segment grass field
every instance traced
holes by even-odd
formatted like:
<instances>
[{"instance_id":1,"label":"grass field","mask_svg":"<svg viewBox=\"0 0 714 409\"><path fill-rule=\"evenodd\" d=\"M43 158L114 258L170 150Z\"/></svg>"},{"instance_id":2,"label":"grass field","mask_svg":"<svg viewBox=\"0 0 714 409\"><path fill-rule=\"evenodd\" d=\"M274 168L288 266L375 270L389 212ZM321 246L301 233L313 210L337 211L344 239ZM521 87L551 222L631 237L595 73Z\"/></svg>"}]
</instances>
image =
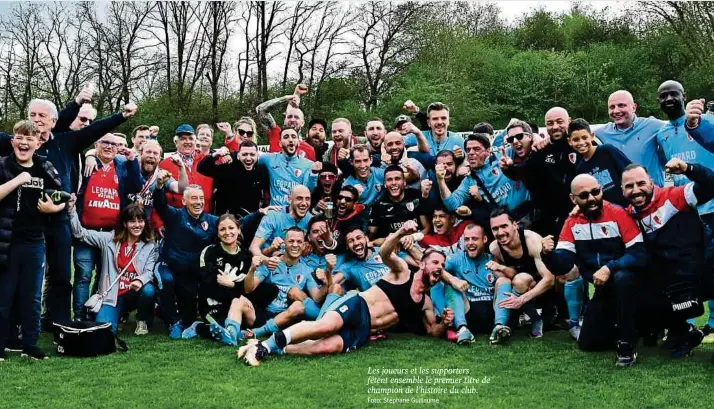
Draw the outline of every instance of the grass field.
<instances>
[{"instance_id":1,"label":"grass field","mask_svg":"<svg viewBox=\"0 0 714 409\"><path fill-rule=\"evenodd\" d=\"M582 353L563 331L546 333L544 339L532 340L517 332L511 345L498 347L487 346L486 336L479 336L474 346L462 347L444 341L398 334L356 352L338 356L305 358L291 357L270 358L257 368L250 368L235 359L235 349L205 340L170 341L161 327L145 338L133 336L134 322L129 322L122 335L130 348L129 352L88 359L62 358L53 354L48 361L31 362L11 353L8 361L0 364L0 408L123 408L363 408L367 407L444 408L710 408L714 366L710 362L714 346L699 347L694 356L674 362L662 348L640 348L637 366L621 370L614 366L614 353ZM444 385L446 393L415 394L369 394L369 387L390 388L410 386L384 384L366 385L373 370L392 369L416 369L417 375L387 375L386 379L418 377L419 369L468 369L468 377L478 379L478 383L469 385L471 393L451 393L451 385ZM369 403L367 399L406 399L408 403ZM50 336L42 335L41 345L47 350L52 349ZM465 375L444 375L439 378L462 381ZM439 399L438 403L416 403L411 399ZM462 383L455 390L465 390Z\"/></svg>"}]
</instances>

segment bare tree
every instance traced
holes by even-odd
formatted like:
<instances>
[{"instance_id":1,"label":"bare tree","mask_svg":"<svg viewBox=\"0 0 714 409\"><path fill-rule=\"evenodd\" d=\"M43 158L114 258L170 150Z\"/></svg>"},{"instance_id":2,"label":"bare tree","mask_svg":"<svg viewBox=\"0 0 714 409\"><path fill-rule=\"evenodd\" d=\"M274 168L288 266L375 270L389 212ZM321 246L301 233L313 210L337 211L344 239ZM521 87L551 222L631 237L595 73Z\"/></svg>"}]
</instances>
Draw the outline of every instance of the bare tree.
<instances>
[{"instance_id":1,"label":"bare tree","mask_svg":"<svg viewBox=\"0 0 714 409\"><path fill-rule=\"evenodd\" d=\"M284 34L287 44L287 50L285 56L285 61L281 85L282 92L289 92L286 88L289 74L289 69L292 63L293 52L300 34L304 35L304 28L308 26L313 16L318 9L319 5L315 4L310 4L304 1L298 1L293 7L291 15L287 21L288 26ZM301 33L301 27L303 29Z\"/></svg>"},{"instance_id":2,"label":"bare tree","mask_svg":"<svg viewBox=\"0 0 714 409\"><path fill-rule=\"evenodd\" d=\"M253 42L253 49L257 64L257 77L258 95L261 100L266 100L268 97L268 81L267 68L269 63L276 57L276 53L272 51L273 46L278 43L278 37L279 31L288 20L283 16L286 8L285 2L277 1L268 3L260 1L251 2L251 12L255 13L256 19L256 35Z\"/></svg>"},{"instance_id":3,"label":"bare tree","mask_svg":"<svg viewBox=\"0 0 714 409\"><path fill-rule=\"evenodd\" d=\"M207 34L208 69L206 76L211 90L213 122L219 122L219 117L218 111L219 89L221 78L226 68L225 56L228 49L228 43L233 31L231 27L235 10L235 3L223 2L212 2L208 4L208 17L204 23L204 30Z\"/></svg>"}]
</instances>

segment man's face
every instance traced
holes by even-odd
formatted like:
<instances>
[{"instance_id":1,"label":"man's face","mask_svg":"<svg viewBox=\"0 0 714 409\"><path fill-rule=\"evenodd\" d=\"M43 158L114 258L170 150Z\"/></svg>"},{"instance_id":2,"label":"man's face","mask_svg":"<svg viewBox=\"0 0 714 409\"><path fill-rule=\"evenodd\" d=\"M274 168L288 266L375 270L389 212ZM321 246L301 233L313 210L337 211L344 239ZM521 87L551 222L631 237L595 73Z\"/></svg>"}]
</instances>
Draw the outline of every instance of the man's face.
<instances>
[{"instance_id":1,"label":"man's face","mask_svg":"<svg viewBox=\"0 0 714 409\"><path fill-rule=\"evenodd\" d=\"M84 128L89 125L94 118L93 117L91 110L85 110L80 110L77 116L74 120L70 125L70 130L79 130Z\"/></svg>"},{"instance_id":2,"label":"man's face","mask_svg":"<svg viewBox=\"0 0 714 409\"><path fill-rule=\"evenodd\" d=\"M381 121L369 121L365 129L365 136L369 142L371 146L375 149L380 148L382 144L386 134L386 129Z\"/></svg>"},{"instance_id":3,"label":"man's face","mask_svg":"<svg viewBox=\"0 0 714 409\"><path fill-rule=\"evenodd\" d=\"M309 236L309 240L313 247L313 249L317 249L320 254L324 254L326 252L325 243L323 239L321 238L322 232L329 231L327 223L323 221L318 222L314 222L308 234Z\"/></svg>"},{"instance_id":4,"label":"man's face","mask_svg":"<svg viewBox=\"0 0 714 409\"><path fill-rule=\"evenodd\" d=\"M484 253L488 239L488 237L484 233L482 229L477 227L473 228L469 228L467 227L464 231L463 237L464 241L464 244L468 257L473 258L477 258L479 255Z\"/></svg>"},{"instance_id":5,"label":"man's face","mask_svg":"<svg viewBox=\"0 0 714 409\"><path fill-rule=\"evenodd\" d=\"M455 220L454 216L449 215L446 211L440 209L434 211L432 218L432 222L435 233L441 235L447 234L453 226Z\"/></svg>"},{"instance_id":6,"label":"man's face","mask_svg":"<svg viewBox=\"0 0 714 409\"><path fill-rule=\"evenodd\" d=\"M40 146L39 137L38 135L32 135L14 134L11 143L18 162L25 163L31 159L35 151Z\"/></svg>"},{"instance_id":7,"label":"man's face","mask_svg":"<svg viewBox=\"0 0 714 409\"><path fill-rule=\"evenodd\" d=\"M427 122L432 131L432 134L439 137L446 135L449 124L449 112L446 110L433 110L429 112Z\"/></svg>"},{"instance_id":8,"label":"man's face","mask_svg":"<svg viewBox=\"0 0 714 409\"><path fill-rule=\"evenodd\" d=\"M351 127L346 123L342 121L332 123L331 133L333 141L338 147L347 147L349 139L352 135Z\"/></svg>"},{"instance_id":9,"label":"man's face","mask_svg":"<svg viewBox=\"0 0 714 409\"><path fill-rule=\"evenodd\" d=\"M593 137L588 131L583 129L584 130L576 130L569 136L568 140L569 144L578 154L583 155L587 153L594 148L592 143L593 141Z\"/></svg>"},{"instance_id":10,"label":"man's face","mask_svg":"<svg viewBox=\"0 0 714 409\"><path fill-rule=\"evenodd\" d=\"M372 163L371 157L369 152L363 151L354 151L354 157L352 161L356 176L361 179L366 179L370 174L370 167Z\"/></svg>"},{"instance_id":11,"label":"man's face","mask_svg":"<svg viewBox=\"0 0 714 409\"><path fill-rule=\"evenodd\" d=\"M642 168L639 167L623 173L622 178L622 187L624 197L630 201L635 208L640 209L644 208L651 202L654 189L654 185L650 177Z\"/></svg>"},{"instance_id":12,"label":"man's face","mask_svg":"<svg viewBox=\"0 0 714 409\"><path fill-rule=\"evenodd\" d=\"M142 149L140 160L143 172L147 174L153 173L161 159L161 151L158 146L152 144Z\"/></svg>"},{"instance_id":13,"label":"man's face","mask_svg":"<svg viewBox=\"0 0 714 409\"><path fill-rule=\"evenodd\" d=\"M515 127L508 130L508 134L506 138L506 142L510 144L517 156L522 158L526 156L530 153L531 149L532 141L532 136L530 133L526 133L523 129L519 127Z\"/></svg>"},{"instance_id":14,"label":"man's face","mask_svg":"<svg viewBox=\"0 0 714 409\"><path fill-rule=\"evenodd\" d=\"M629 94L617 92L609 97L608 102L608 113L611 120L615 123L618 128L628 128L634 120L635 112L637 107Z\"/></svg>"},{"instance_id":15,"label":"man's face","mask_svg":"<svg viewBox=\"0 0 714 409\"><path fill-rule=\"evenodd\" d=\"M95 143L95 147L97 156L104 162L109 162L113 160L117 153L119 146L118 139L111 134L106 134Z\"/></svg>"},{"instance_id":16,"label":"man's face","mask_svg":"<svg viewBox=\"0 0 714 409\"><path fill-rule=\"evenodd\" d=\"M148 130L138 130L132 139L132 142L134 149L140 149L144 142L148 139L150 135L150 131Z\"/></svg>"},{"instance_id":17,"label":"man's face","mask_svg":"<svg viewBox=\"0 0 714 409\"><path fill-rule=\"evenodd\" d=\"M568 127L570 123L570 119L566 111L561 109L553 109L546 114L545 121L547 132L553 142L567 136Z\"/></svg>"},{"instance_id":18,"label":"man's face","mask_svg":"<svg viewBox=\"0 0 714 409\"><path fill-rule=\"evenodd\" d=\"M341 190L339 194L337 200L337 213L340 218L352 212L357 198L349 191L345 190Z\"/></svg>"},{"instance_id":19,"label":"man's face","mask_svg":"<svg viewBox=\"0 0 714 409\"><path fill-rule=\"evenodd\" d=\"M681 90L677 87L672 85L665 85L660 87L658 98L661 110L671 119L677 119L685 113L685 97Z\"/></svg>"},{"instance_id":20,"label":"man's face","mask_svg":"<svg viewBox=\"0 0 714 409\"><path fill-rule=\"evenodd\" d=\"M47 140L52 129L56 123L57 118L51 118L49 108L43 104L36 104L38 103L30 105L29 120L33 121L40 131L40 138L43 142Z\"/></svg>"},{"instance_id":21,"label":"man's face","mask_svg":"<svg viewBox=\"0 0 714 409\"><path fill-rule=\"evenodd\" d=\"M334 187L335 182L337 179L337 174L332 172L324 171L319 174L319 183L323 188L324 192L332 192L332 188Z\"/></svg>"},{"instance_id":22,"label":"man's face","mask_svg":"<svg viewBox=\"0 0 714 409\"><path fill-rule=\"evenodd\" d=\"M314 147L321 147L324 143L326 139L326 133L323 125L319 123L315 123L308 131L308 135L307 142L311 144Z\"/></svg>"},{"instance_id":23,"label":"man's face","mask_svg":"<svg viewBox=\"0 0 714 409\"><path fill-rule=\"evenodd\" d=\"M196 145L196 139L194 134L183 133L178 135L177 136L177 140L176 144L178 152L183 155L192 155L195 153Z\"/></svg>"},{"instance_id":24,"label":"man's face","mask_svg":"<svg viewBox=\"0 0 714 409\"><path fill-rule=\"evenodd\" d=\"M354 230L346 235L345 239L348 250L359 260L365 260L367 256L367 245L368 241L364 233L360 230Z\"/></svg>"},{"instance_id":25,"label":"man's face","mask_svg":"<svg viewBox=\"0 0 714 409\"><path fill-rule=\"evenodd\" d=\"M456 172L456 166L455 162L453 158L449 156L440 156L436 158L436 164L443 164L446 170L445 179L446 182L450 182Z\"/></svg>"},{"instance_id":26,"label":"man's face","mask_svg":"<svg viewBox=\"0 0 714 409\"><path fill-rule=\"evenodd\" d=\"M194 217L199 217L202 212L203 212L205 204L204 194L202 190L194 188L187 188L188 192L185 192L183 200L184 207L185 207L190 215Z\"/></svg>"},{"instance_id":27,"label":"man's face","mask_svg":"<svg viewBox=\"0 0 714 409\"><path fill-rule=\"evenodd\" d=\"M287 128L282 131L281 136L280 142L281 148L284 153L289 156L293 156L296 152L299 144L299 140L297 132L293 129Z\"/></svg>"},{"instance_id":28,"label":"man's face","mask_svg":"<svg viewBox=\"0 0 714 409\"><path fill-rule=\"evenodd\" d=\"M292 258L299 258L302 254L304 248L305 240L304 234L302 232L292 231L288 231L285 238L285 249L288 256Z\"/></svg>"},{"instance_id":29,"label":"man's face","mask_svg":"<svg viewBox=\"0 0 714 409\"><path fill-rule=\"evenodd\" d=\"M384 177L384 187L387 191L390 198L396 199L400 199L404 193L406 187L406 183L404 177L403 172L399 171L391 171L386 173Z\"/></svg>"},{"instance_id":30,"label":"man's face","mask_svg":"<svg viewBox=\"0 0 714 409\"><path fill-rule=\"evenodd\" d=\"M299 132L302 128L304 124L303 118L303 114L301 110L290 106L288 106L286 110L284 121L283 128L289 128Z\"/></svg>"},{"instance_id":31,"label":"man's face","mask_svg":"<svg viewBox=\"0 0 714 409\"><path fill-rule=\"evenodd\" d=\"M466 147L466 151L467 159L469 163L471 169L477 169L482 168L484 164L489 155L489 150L484 147L479 141L472 140L467 142Z\"/></svg>"},{"instance_id":32,"label":"man's face","mask_svg":"<svg viewBox=\"0 0 714 409\"><path fill-rule=\"evenodd\" d=\"M310 207L311 203L311 198L309 189L304 188L293 189L290 200L291 200L290 205L291 209L297 216L301 218L305 216Z\"/></svg>"},{"instance_id":33,"label":"man's face","mask_svg":"<svg viewBox=\"0 0 714 409\"><path fill-rule=\"evenodd\" d=\"M499 243L503 245L509 245L513 239L518 236L517 227L516 223L510 220L507 215L500 215L490 219L491 229L494 236Z\"/></svg>"},{"instance_id":34,"label":"man's face","mask_svg":"<svg viewBox=\"0 0 714 409\"><path fill-rule=\"evenodd\" d=\"M384 139L385 150L390 156L393 163L398 162L401 158L403 154L405 149L403 140L401 135L397 133L390 132Z\"/></svg>"},{"instance_id":35,"label":"man's face","mask_svg":"<svg viewBox=\"0 0 714 409\"><path fill-rule=\"evenodd\" d=\"M590 219L596 219L601 215L603 208L603 191L601 186L594 180L589 178L583 180L573 187L573 191L570 196L573 203Z\"/></svg>"},{"instance_id":36,"label":"man's face","mask_svg":"<svg viewBox=\"0 0 714 409\"><path fill-rule=\"evenodd\" d=\"M426 288L434 287L440 279L443 271L445 260L444 256L438 253L431 253L421 261L421 267L423 272L422 279Z\"/></svg>"},{"instance_id":37,"label":"man's face","mask_svg":"<svg viewBox=\"0 0 714 409\"><path fill-rule=\"evenodd\" d=\"M208 154L213 143L213 136L211 130L208 128L203 128L197 132L197 140L200 144L201 153Z\"/></svg>"},{"instance_id":38,"label":"man's face","mask_svg":"<svg viewBox=\"0 0 714 409\"><path fill-rule=\"evenodd\" d=\"M241 147L238 156L238 160L242 163L246 170L251 171L257 163L258 153L256 147Z\"/></svg>"}]
</instances>

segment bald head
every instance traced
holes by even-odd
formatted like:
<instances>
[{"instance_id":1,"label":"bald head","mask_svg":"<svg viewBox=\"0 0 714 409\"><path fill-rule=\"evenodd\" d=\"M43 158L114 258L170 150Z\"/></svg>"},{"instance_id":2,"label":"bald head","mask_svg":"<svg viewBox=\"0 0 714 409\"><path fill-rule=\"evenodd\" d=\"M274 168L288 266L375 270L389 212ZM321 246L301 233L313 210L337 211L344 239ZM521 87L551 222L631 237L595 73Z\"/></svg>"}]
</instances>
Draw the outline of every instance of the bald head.
<instances>
[{"instance_id":1,"label":"bald head","mask_svg":"<svg viewBox=\"0 0 714 409\"><path fill-rule=\"evenodd\" d=\"M668 80L661 84L658 89L658 101L661 109L667 116L671 120L675 120L685 115L685 105L686 97L684 89L681 83L673 80Z\"/></svg>"},{"instance_id":2,"label":"bald head","mask_svg":"<svg viewBox=\"0 0 714 409\"><path fill-rule=\"evenodd\" d=\"M608 113L610 118L618 129L626 129L630 127L634 121L635 117L635 112L637 108L632 95L629 91L623 90L618 90L611 94L608 99Z\"/></svg>"},{"instance_id":3,"label":"bald head","mask_svg":"<svg viewBox=\"0 0 714 409\"><path fill-rule=\"evenodd\" d=\"M304 217L310 207L311 201L311 195L310 191L306 186L302 185L295 185L291 191L290 198L290 212L299 218Z\"/></svg>"},{"instance_id":4,"label":"bald head","mask_svg":"<svg viewBox=\"0 0 714 409\"><path fill-rule=\"evenodd\" d=\"M684 89L681 83L678 82L673 80L667 80L660 85L658 89L658 93L660 93L664 90L674 90L678 91L683 94L684 94Z\"/></svg>"},{"instance_id":5,"label":"bald head","mask_svg":"<svg viewBox=\"0 0 714 409\"><path fill-rule=\"evenodd\" d=\"M596 179L592 176L588 174L580 174L575 177L571 183L571 193L575 195L585 190L589 190L594 187L597 187L599 184Z\"/></svg>"},{"instance_id":6,"label":"bald head","mask_svg":"<svg viewBox=\"0 0 714 409\"><path fill-rule=\"evenodd\" d=\"M560 140L567 136L567 132L570 121L568 111L561 107L553 107L546 112L545 119L546 129L552 141Z\"/></svg>"},{"instance_id":7,"label":"bald head","mask_svg":"<svg viewBox=\"0 0 714 409\"><path fill-rule=\"evenodd\" d=\"M588 174L580 174L574 178L571 184L571 192L570 196L571 200L588 219L596 219L601 215L603 207L603 189L595 178Z\"/></svg>"}]
</instances>

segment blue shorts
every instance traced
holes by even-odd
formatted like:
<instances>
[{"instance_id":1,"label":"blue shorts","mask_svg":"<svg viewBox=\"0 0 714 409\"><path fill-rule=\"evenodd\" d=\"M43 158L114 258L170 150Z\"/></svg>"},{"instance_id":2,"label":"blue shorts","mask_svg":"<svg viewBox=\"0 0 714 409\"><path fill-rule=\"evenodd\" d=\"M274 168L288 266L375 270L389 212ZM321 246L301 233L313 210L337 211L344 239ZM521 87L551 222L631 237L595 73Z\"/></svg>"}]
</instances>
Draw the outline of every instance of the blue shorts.
<instances>
[{"instance_id":1,"label":"blue shorts","mask_svg":"<svg viewBox=\"0 0 714 409\"><path fill-rule=\"evenodd\" d=\"M349 352L366 344L369 340L371 329L371 318L368 305L364 299L357 294L351 294L344 297L330 307L330 310L338 313L342 317L343 325L338 334L343 340L343 347L342 352Z\"/></svg>"}]
</instances>

